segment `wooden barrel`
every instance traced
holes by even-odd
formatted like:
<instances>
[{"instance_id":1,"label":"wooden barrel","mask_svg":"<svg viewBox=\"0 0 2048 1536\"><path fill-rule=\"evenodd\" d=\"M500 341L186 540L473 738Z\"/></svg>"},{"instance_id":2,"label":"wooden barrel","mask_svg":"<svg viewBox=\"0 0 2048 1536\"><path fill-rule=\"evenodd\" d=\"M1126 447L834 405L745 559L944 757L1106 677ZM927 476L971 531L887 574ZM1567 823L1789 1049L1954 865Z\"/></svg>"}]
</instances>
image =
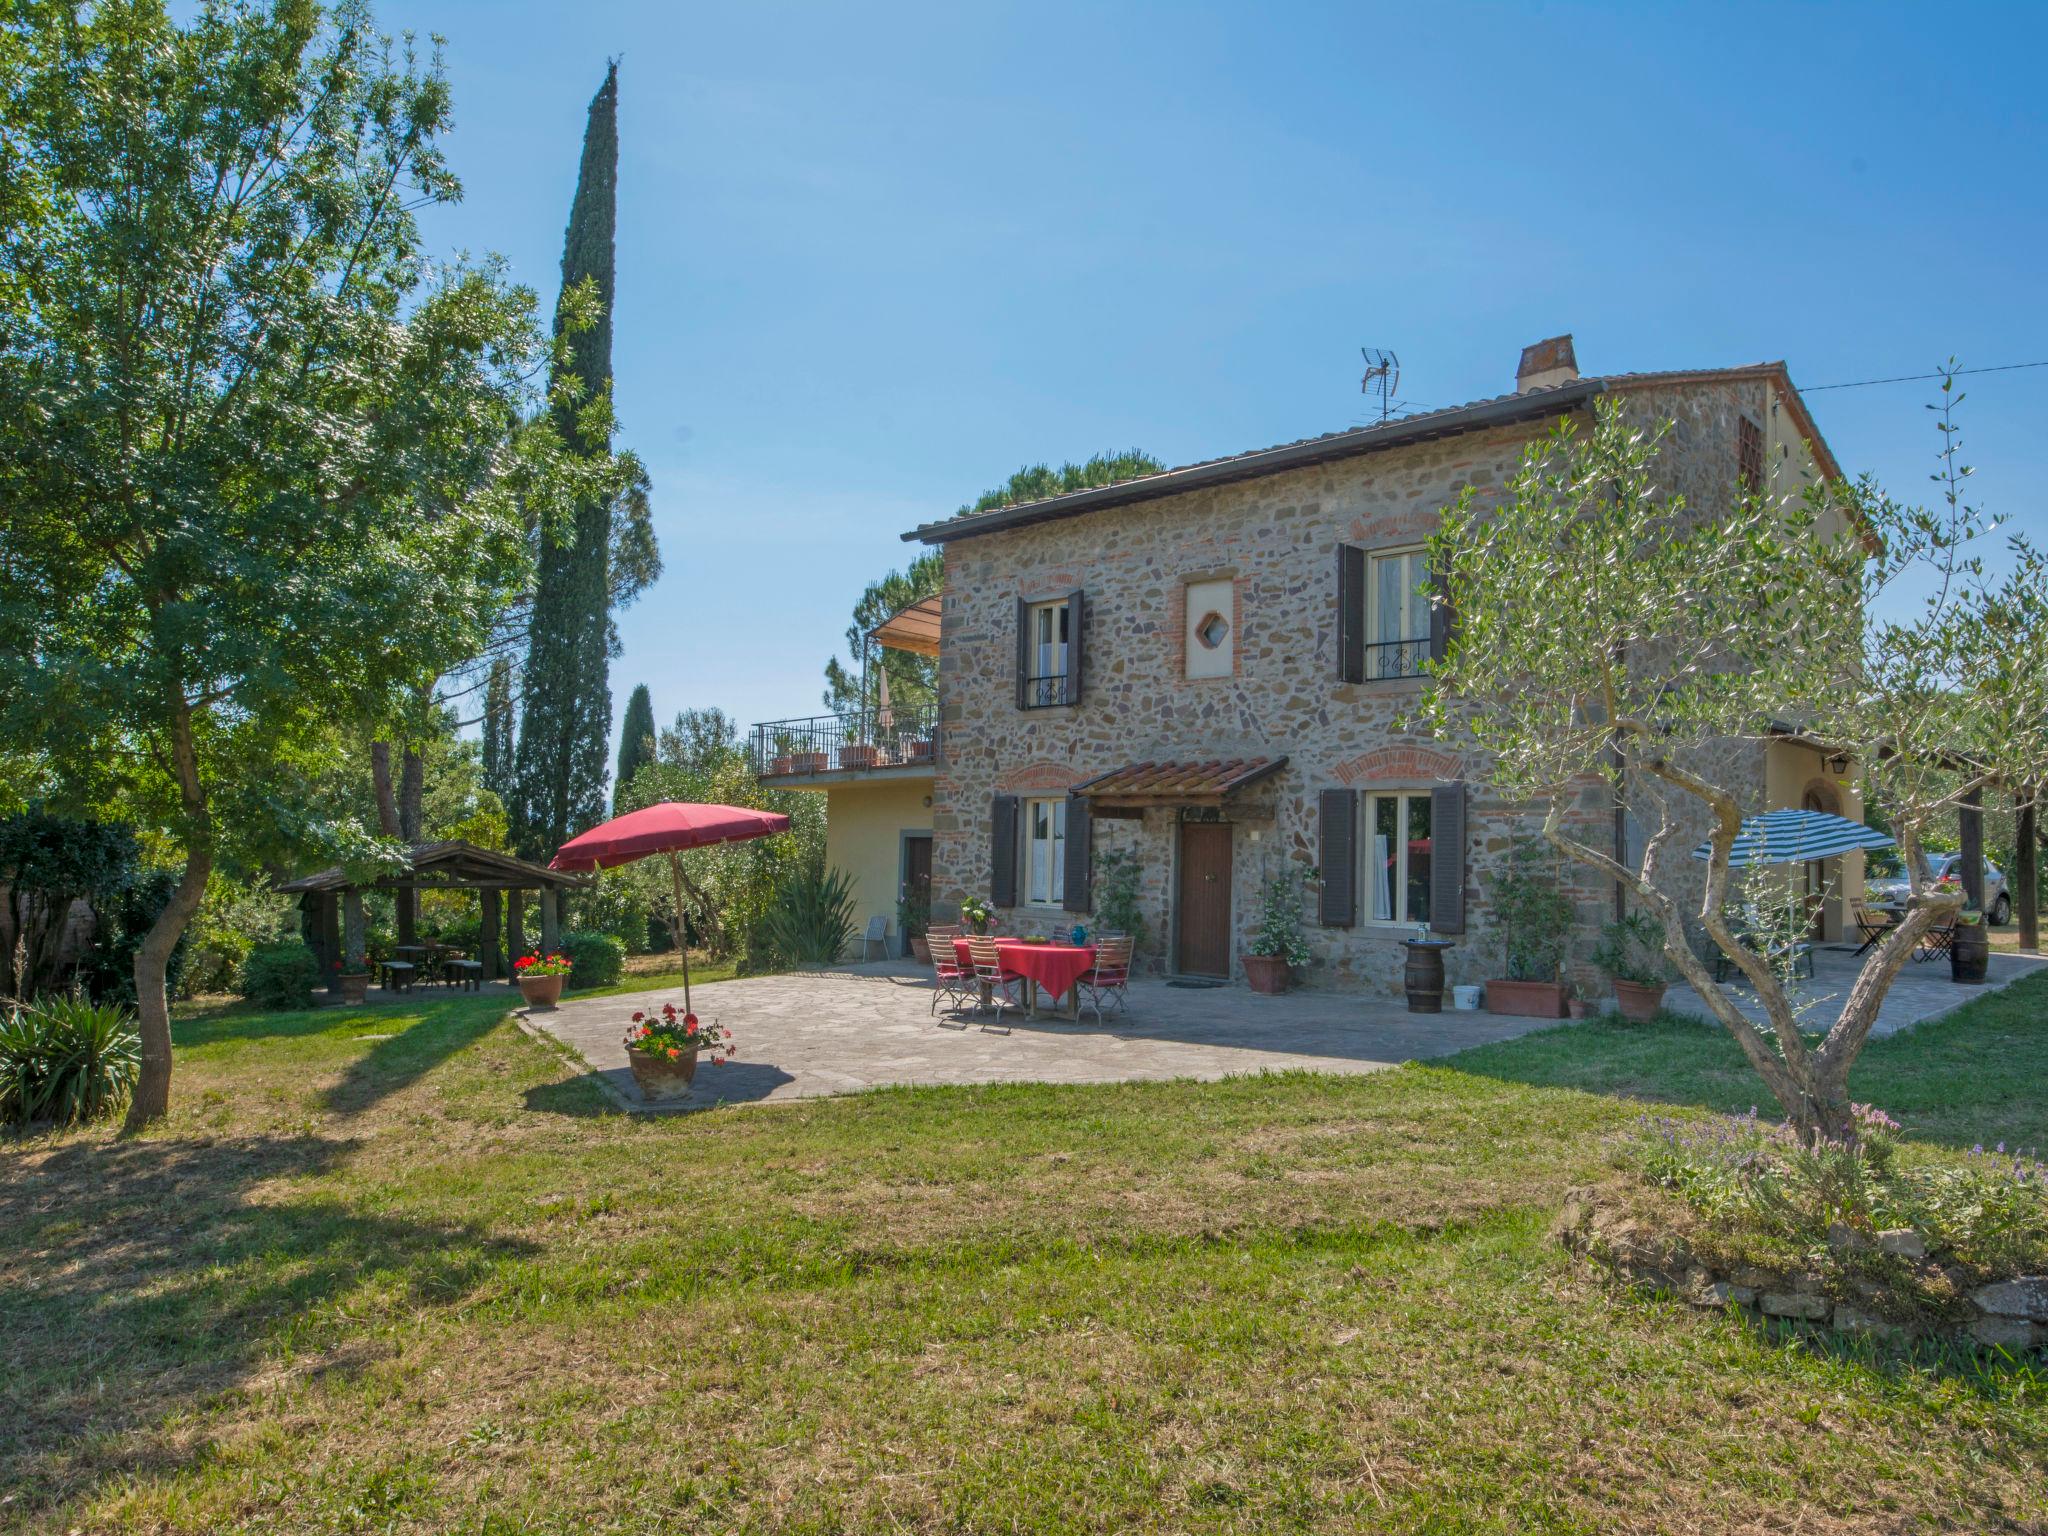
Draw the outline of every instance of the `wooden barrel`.
<instances>
[{"instance_id":1,"label":"wooden barrel","mask_svg":"<svg viewBox=\"0 0 2048 1536\"><path fill-rule=\"evenodd\" d=\"M1404 976L1408 1010L1417 1013L1441 1013L1445 976L1442 943L1403 941L1408 953Z\"/></svg>"}]
</instances>

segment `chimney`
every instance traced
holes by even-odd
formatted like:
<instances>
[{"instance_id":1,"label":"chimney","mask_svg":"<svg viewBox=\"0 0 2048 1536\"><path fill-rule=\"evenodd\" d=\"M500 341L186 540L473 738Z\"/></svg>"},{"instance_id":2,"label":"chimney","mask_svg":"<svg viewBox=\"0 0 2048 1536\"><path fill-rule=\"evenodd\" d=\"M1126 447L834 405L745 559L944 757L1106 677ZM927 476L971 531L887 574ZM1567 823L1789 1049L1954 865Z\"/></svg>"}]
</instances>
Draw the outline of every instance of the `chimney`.
<instances>
[{"instance_id":1,"label":"chimney","mask_svg":"<svg viewBox=\"0 0 2048 1536\"><path fill-rule=\"evenodd\" d=\"M1574 381L1580 376L1575 357L1572 336L1568 333L1523 348L1516 378L1516 393L1521 394Z\"/></svg>"}]
</instances>

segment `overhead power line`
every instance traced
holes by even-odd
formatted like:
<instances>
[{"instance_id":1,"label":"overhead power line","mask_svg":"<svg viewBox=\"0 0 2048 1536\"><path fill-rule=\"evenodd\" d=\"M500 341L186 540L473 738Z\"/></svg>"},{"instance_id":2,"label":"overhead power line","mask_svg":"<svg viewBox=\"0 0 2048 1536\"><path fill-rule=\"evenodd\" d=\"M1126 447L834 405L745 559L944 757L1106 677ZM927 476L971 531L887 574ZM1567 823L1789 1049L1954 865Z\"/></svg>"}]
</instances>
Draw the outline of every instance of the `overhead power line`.
<instances>
[{"instance_id":1,"label":"overhead power line","mask_svg":"<svg viewBox=\"0 0 2048 1536\"><path fill-rule=\"evenodd\" d=\"M1945 377L1941 372L1917 374L1815 386L1801 386L1801 394L1832 390L1902 382L1931 380ZM2048 360L2007 365L2001 365L1955 370L1954 376L1959 376L2048 367Z\"/></svg>"}]
</instances>

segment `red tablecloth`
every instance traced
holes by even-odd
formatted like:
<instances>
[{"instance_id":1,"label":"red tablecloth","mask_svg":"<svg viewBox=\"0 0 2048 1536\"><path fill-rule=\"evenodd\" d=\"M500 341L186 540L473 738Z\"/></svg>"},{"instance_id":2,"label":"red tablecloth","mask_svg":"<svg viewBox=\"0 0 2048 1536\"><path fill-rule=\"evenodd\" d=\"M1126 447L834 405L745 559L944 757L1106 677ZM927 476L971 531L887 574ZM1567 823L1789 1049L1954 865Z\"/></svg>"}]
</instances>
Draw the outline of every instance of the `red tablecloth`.
<instances>
[{"instance_id":1,"label":"red tablecloth","mask_svg":"<svg viewBox=\"0 0 2048 1536\"><path fill-rule=\"evenodd\" d=\"M1067 944L1027 944L1012 940L998 940L998 954L1005 972L1033 980L1054 999L1062 997L1072 988L1079 977L1093 966L1096 952L1093 945L1077 947ZM956 959L962 967L971 967L972 962L967 939L954 939Z\"/></svg>"}]
</instances>

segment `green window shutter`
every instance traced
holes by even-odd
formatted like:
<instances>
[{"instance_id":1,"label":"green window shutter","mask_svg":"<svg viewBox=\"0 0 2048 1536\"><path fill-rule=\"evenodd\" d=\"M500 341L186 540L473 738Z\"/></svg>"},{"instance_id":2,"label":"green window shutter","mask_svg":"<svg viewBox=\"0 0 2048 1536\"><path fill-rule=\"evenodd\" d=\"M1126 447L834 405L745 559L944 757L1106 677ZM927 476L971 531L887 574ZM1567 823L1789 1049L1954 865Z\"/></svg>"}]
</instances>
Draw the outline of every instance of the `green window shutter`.
<instances>
[{"instance_id":1,"label":"green window shutter","mask_svg":"<svg viewBox=\"0 0 2048 1536\"><path fill-rule=\"evenodd\" d=\"M997 794L993 797L991 820L991 904L998 907L1017 906L1017 870L1019 798L1014 795Z\"/></svg>"},{"instance_id":2,"label":"green window shutter","mask_svg":"<svg viewBox=\"0 0 2048 1536\"><path fill-rule=\"evenodd\" d=\"M1431 852L1430 927L1435 933L1455 935L1465 933L1465 903L1467 835L1467 800L1465 783L1455 782L1434 787L1431 791Z\"/></svg>"},{"instance_id":3,"label":"green window shutter","mask_svg":"<svg viewBox=\"0 0 2048 1536\"><path fill-rule=\"evenodd\" d=\"M1338 681L1346 683L1363 682L1365 673L1364 648L1366 593L1366 553L1361 547L1339 544L1337 551L1337 582L1336 595L1337 619Z\"/></svg>"},{"instance_id":4,"label":"green window shutter","mask_svg":"<svg viewBox=\"0 0 2048 1536\"><path fill-rule=\"evenodd\" d=\"M1084 795L1069 795L1066 799L1063 884L1063 907L1068 913L1085 914L1092 910L1092 824L1091 801Z\"/></svg>"},{"instance_id":5,"label":"green window shutter","mask_svg":"<svg viewBox=\"0 0 2048 1536\"><path fill-rule=\"evenodd\" d=\"M1321 874L1319 914L1323 927L1351 927L1356 921L1357 852L1356 847L1357 794L1349 789L1328 789L1319 795L1319 855Z\"/></svg>"}]
</instances>

